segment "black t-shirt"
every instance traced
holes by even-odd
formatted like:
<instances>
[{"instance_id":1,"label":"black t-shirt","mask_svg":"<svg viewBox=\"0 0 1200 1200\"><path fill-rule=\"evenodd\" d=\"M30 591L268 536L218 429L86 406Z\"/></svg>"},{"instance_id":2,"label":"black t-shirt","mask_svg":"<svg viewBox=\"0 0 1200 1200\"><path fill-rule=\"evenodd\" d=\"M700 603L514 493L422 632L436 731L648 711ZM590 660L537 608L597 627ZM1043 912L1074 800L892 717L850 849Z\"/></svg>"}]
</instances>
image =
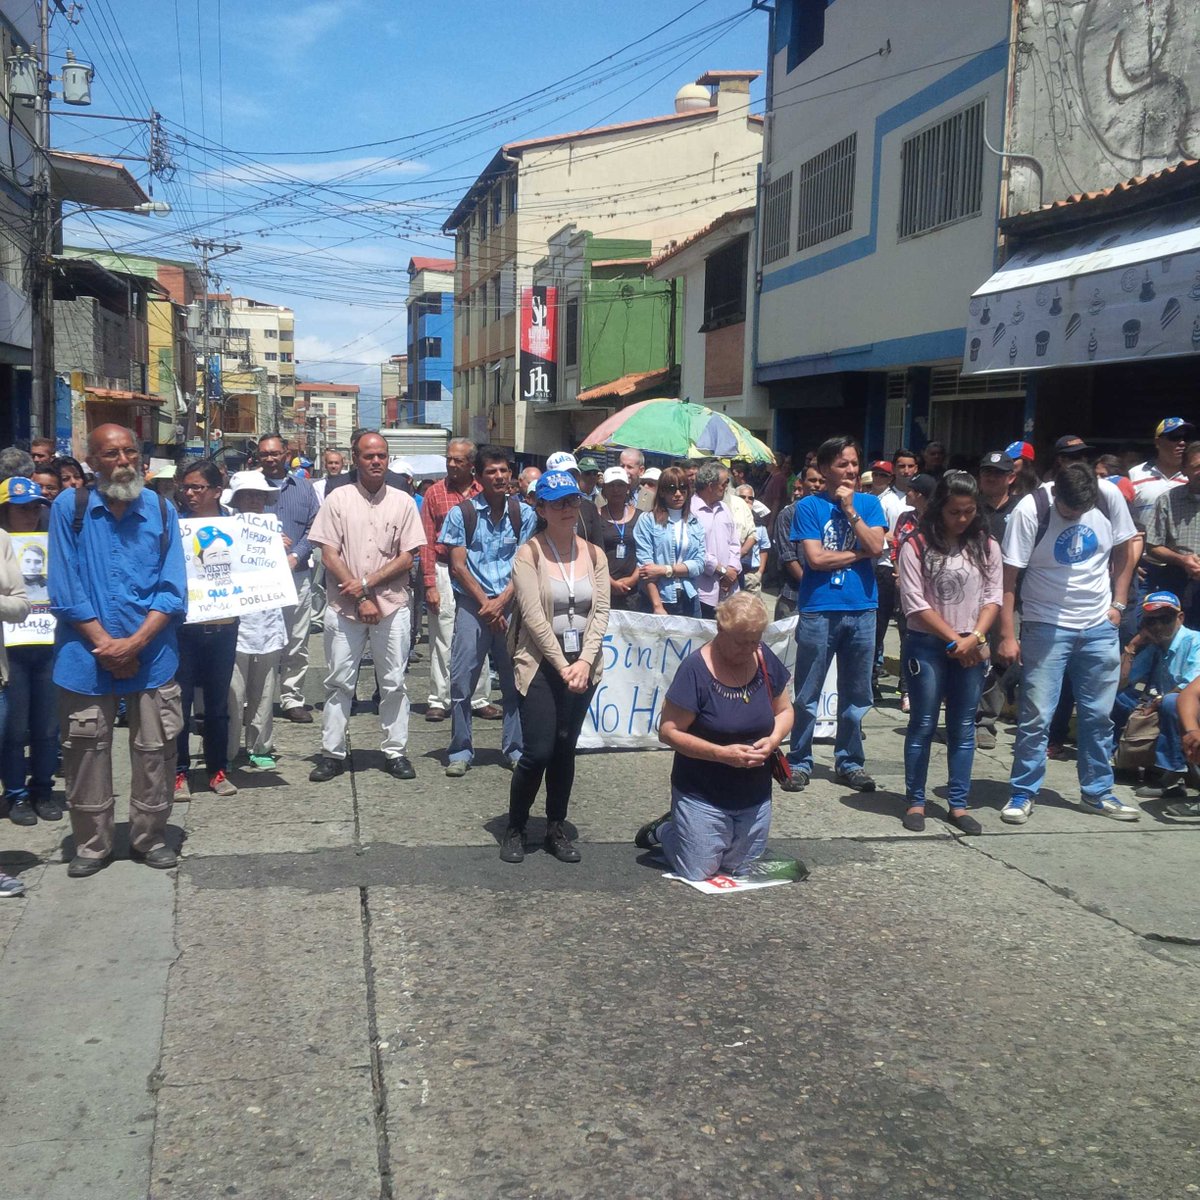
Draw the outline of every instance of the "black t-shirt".
<instances>
[{"instance_id":1,"label":"black t-shirt","mask_svg":"<svg viewBox=\"0 0 1200 1200\"><path fill-rule=\"evenodd\" d=\"M988 524L989 530L997 542L1002 544L1008 517L1015 507L1021 497L1010 494L1005 503L996 508L992 508L986 501L982 501L982 512Z\"/></svg>"},{"instance_id":2,"label":"black t-shirt","mask_svg":"<svg viewBox=\"0 0 1200 1200\"><path fill-rule=\"evenodd\" d=\"M634 573L636 566L636 546L634 540L634 531L638 521L646 514L636 511L628 521L615 523L601 515L602 547L607 559L610 579L624 579ZM620 597L613 591L610 607L624 609L638 596L636 592ZM619 558L618 546L625 547Z\"/></svg>"},{"instance_id":3,"label":"black t-shirt","mask_svg":"<svg viewBox=\"0 0 1200 1200\"><path fill-rule=\"evenodd\" d=\"M769 735L774 727L774 714L761 668L744 688L730 689L715 679L698 650L682 662L667 692L667 699L697 717L687 732L716 745L749 744ZM689 757L676 751L670 782L682 793L727 810L738 810L759 804L771 797L772 775L769 763L751 770ZM780 660L765 645L762 650L770 677L771 692L776 696L784 694L789 682L788 672Z\"/></svg>"}]
</instances>

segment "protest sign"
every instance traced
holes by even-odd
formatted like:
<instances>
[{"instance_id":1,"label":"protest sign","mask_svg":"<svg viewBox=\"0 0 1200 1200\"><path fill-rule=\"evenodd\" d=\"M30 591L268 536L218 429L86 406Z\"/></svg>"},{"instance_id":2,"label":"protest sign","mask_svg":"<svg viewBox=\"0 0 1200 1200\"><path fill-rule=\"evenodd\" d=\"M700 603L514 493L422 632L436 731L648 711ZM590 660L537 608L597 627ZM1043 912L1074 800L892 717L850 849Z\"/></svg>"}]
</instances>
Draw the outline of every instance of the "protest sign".
<instances>
[{"instance_id":1,"label":"protest sign","mask_svg":"<svg viewBox=\"0 0 1200 1200\"><path fill-rule=\"evenodd\" d=\"M579 749L660 747L657 732L663 699L681 662L716 635L715 621L613 610L601 650L604 673L591 702L578 744ZM762 640L793 673L795 664L796 616L768 625ZM819 702L815 737L834 737L837 711L836 665L831 665Z\"/></svg>"},{"instance_id":2,"label":"protest sign","mask_svg":"<svg viewBox=\"0 0 1200 1200\"><path fill-rule=\"evenodd\" d=\"M784 879L743 879L725 875L717 875L705 880L689 880L671 873L664 873L663 879L682 882L702 893L712 895L729 894L782 885L792 881Z\"/></svg>"},{"instance_id":3,"label":"protest sign","mask_svg":"<svg viewBox=\"0 0 1200 1200\"><path fill-rule=\"evenodd\" d=\"M181 519L180 526L187 576L188 598L186 623L201 623L237 616L248 611L297 605L297 596L282 538L280 521L273 514L242 513L232 517Z\"/></svg>"},{"instance_id":4,"label":"protest sign","mask_svg":"<svg viewBox=\"0 0 1200 1200\"><path fill-rule=\"evenodd\" d=\"M54 641L56 620L50 611L47 581L48 575L48 533L10 534L14 554L30 605L30 611L24 621L15 624L3 623L3 641L6 646L35 645L52 645Z\"/></svg>"}]
</instances>

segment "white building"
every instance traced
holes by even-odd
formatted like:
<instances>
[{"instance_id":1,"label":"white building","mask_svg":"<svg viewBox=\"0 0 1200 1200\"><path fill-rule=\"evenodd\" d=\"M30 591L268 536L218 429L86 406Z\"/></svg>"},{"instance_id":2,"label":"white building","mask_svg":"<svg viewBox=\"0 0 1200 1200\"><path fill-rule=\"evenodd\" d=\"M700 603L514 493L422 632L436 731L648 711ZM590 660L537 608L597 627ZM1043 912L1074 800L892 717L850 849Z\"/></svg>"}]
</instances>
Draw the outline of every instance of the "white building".
<instances>
[{"instance_id":1,"label":"white building","mask_svg":"<svg viewBox=\"0 0 1200 1200\"><path fill-rule=\"evenodd\" d=\"M768 133L760 201L758 260L760 271L755 380L769 389L778 446L802 452L838 431L864 436L869 453L937 437L966 452L1006 444L1021 432L1024 388L1016 373L978 381L961 379L968 295L994 268L1002 176L1001 159L986 147L1002 145L1014 5L983 0L780 0L772 19L771 67L768 78Z\"/></svg>"},{"instance_id":2,"label":"white building","mask_svg":"<svg viewBox=\"0 0 1200 1200\"><path fill-rule=\"evenodd\" d=\"M263 377L265 405L273 416L272 425L278 424L282 433L290 433L296 397L294 349L295 335L295 312L287 307L249 298L222 293L209 295L209 344L213 353L219 349L222 357L222 373L238 376L254 371Z\"/></svg>"},{"instance_id":3,"label":"white building","mask_svg":"<svg viewBox=\"0 0 1200 1200\"><path fill-rule=\"evenodd\" d=\"M295 385L297 394L295 410L298 431L296 439L314 461L327 448L349 449L354 431L358 426L358 399L360 390L359 385L323 382L302 382Z\"/></svg>"},{"instance_id":4,"label":"white building","mask_svg":"<svg viewBox=\"0 0 1200 1200\"><path fill-rule=\"evenodd\" d=\"M546 255L549 236L571 222L597 236L649 239L656 248L684 238L734 205L752 200L762 147L762 119L750 114L750 85L759 71L715 71L680 90L673 113L622 124L518 141L502 146L458 204L442 229L456 237L456 261L454 426L479 441L492 440L535 456L557 450L558 419L539 420L539 405L521 400L517 383L518 307L522 289L531 284L533 266Z\"/></svg>"}]
</instances>

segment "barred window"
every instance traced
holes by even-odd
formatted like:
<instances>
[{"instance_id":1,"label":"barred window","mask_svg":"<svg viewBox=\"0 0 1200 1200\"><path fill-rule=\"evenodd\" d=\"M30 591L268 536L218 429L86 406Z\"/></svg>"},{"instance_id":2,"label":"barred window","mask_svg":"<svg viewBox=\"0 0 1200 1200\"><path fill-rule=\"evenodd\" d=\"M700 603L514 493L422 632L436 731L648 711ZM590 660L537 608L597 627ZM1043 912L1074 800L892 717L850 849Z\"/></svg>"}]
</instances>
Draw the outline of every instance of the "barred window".
<instances>
[{"instance_id":1,"label":"barred window","mask_svg":"<svg viewBox=\"0 0 1200 1200\"><path fill-rule=\"evenodd\" d=\"M902 239L939 228L960 220L979 215L982 210L984 149L983 142L985 102L981 101L919 132L905 141L902 150L902 176L898 236Z\"/></svg>"},{"instance_id":2,"label":"barred window","mask_svg":"<svg viewBox=\"0 0 1200 1200\"><path fill-rule=\"evenodd\" d=\"M857 137L855 133L810 159L799 167L798 200L799 208L797 250L803 250L846 232L852 227Z\"/></svg>"},{"instance_id":3,"label":"barred window","mask_svg":"<svg viewBox=\"0 0 1200 1200\"><path fill-rule=\"evenodd\" d=\"M768 264L787 256L789 252L789 238L793 172L789 172L771 182L765 187L763 213L763 263Z\"/></svg>"}]
</instances>

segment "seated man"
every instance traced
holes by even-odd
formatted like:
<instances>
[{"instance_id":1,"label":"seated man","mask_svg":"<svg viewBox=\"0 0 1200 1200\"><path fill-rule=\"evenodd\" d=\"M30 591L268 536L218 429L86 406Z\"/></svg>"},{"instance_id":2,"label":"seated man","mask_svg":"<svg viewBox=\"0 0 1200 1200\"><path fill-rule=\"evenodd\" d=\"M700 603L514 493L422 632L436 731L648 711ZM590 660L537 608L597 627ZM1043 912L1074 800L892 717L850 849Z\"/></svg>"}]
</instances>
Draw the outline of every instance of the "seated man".
<instances>
[{"instance_id":1,"label":"seated man","mask_svg":"<svg viewBox=\"0 0 1200 1200\"><path fill-rule=\"evenodd\" d=\"M1147 682L1160 693L1147 704L1159 713L1159 734L1156 747L1156 765L1163 771L1159 785L1137 788L1137 797L1187 801L1186 777L1187 767L1184 755L1178 704L1179 693L1200 675L1200 632L1184 627L1182 608L1178 597L1173 592L1159 591L1148 594L1142 603L1140 629L1122 653L1118 707L1128 707L1125 688Z\"/></svg>"}]
</instances>

